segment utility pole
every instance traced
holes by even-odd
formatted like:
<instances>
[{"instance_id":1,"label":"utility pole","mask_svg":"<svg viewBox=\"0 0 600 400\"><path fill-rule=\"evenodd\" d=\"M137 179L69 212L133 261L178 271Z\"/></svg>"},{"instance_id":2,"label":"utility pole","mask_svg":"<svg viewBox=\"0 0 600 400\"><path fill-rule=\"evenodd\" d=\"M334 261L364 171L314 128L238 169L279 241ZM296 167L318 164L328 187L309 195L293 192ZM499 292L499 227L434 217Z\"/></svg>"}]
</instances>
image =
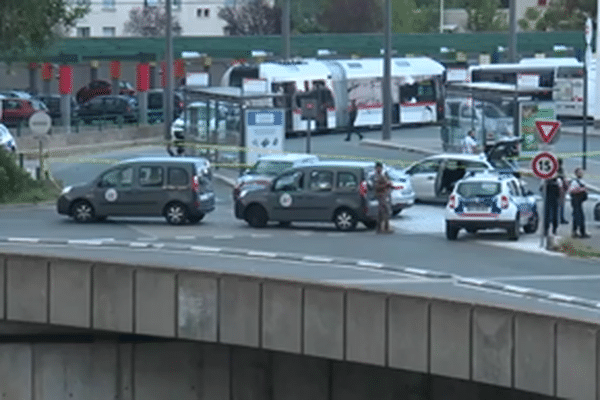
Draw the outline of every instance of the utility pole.
<instances>
[{"instance_id":1,"label":"utility pole","mask_svg":"<svg viewBox=\"0 0 600 400\"><path fill-rule=\"evenodd\" d=\"M517 29L516 6L516 0L509 0L509 53L509 62L513 63L517 61Z\"/></svg>"},{"instance_id":2,"label":"utility pole","mask_svg":"<svg viewBox=\"0 0 600 400\"><path fill-rule=\"evenodd\" d=\"M384 74L382 84L383 108L382 140L391 140L391 108L392 104L391 97L391 53L392 49L391 42L391 15L392 13L391 0L385 0L385 8L384 12L385 20L385 28L384 40L385 44L384 49Z\"/></svg>"},{"instance_id":3,"label":"utility pole","mask_svg":"<svg viewBox=\"0 0 600 400\"><path fill-rule=\"evenodd\" d=\"M171 137L171 127L173 119L173 48L172 25L172 4L171 0L166 0L165 6L166 8L166 17L167 21L166 32L165 57L165 87L163 103L165 127L165 140L170 143Z\"/></svg>"},{"instance_id":4,"label":"utility pole","mask_svg":"<svg viewBox=\"0 0 600 400\"><path fill-rule=\"evenodd\" d=\"M282 30L283 52L283 59L287 61L291 58L290 51L290 0L284 0L283 8L282 13Z\"/></svg>"},{"instance_id":5,"label":"utility pole","mask_svg":"<svg viewBox=\"0 0 600 400\"><path fill-rule=\"evenodd\" d=\"M597 10L596 33L596 46L595 44L596 62L595 98L596 100L594 106L594 128L600 128L600 50L600 0L597 0Z\"/></svg>"},{"instance_id":6,"label":"utility pole","mask_svg":"<svg viewBox=\"0 0 600 400\"><path fill-rule=\"evenodd\" d=\"M439 32L442 33L443 33L444 18L444 0L440 0L440 17Z\"/></svg>"}]
</instances>

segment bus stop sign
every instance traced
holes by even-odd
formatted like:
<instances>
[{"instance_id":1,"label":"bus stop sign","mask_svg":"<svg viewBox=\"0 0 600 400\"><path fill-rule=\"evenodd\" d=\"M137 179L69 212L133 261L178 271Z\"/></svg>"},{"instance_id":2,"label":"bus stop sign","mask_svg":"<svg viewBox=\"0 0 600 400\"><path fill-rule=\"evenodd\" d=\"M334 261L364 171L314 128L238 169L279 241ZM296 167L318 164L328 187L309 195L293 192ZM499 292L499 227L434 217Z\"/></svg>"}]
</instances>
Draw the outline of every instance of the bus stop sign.
<instances>
[{"instance_id":1,"label":"bus stop sign","mask_svg":"<svg viewBox=\"0 0 600 400\"><path fill-rule=\"evenodd\" d=\"M537 129L539 133L540 137L544 143L551 143L560 126L560 121L552 121L536 120L535 123Z\"/></svg>"}]
</instances>

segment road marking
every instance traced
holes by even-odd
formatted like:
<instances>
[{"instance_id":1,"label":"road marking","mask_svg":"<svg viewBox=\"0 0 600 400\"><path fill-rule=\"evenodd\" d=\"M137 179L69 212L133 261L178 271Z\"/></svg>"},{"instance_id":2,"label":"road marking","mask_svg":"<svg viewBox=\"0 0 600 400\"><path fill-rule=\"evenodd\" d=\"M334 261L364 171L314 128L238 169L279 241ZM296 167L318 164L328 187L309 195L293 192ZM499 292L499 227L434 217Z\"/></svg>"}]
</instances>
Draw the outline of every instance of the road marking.
<instances>
[{"instance_id":1,"label":"road marking","mask_svg":"<svg viewBox=\"0 0 600 400\"><path fill-rule=\"evenodd\" d=\"M489 278L490 280L503 281L560 281L581 280L585 280L600 279L600 275L594 274L590 275L540 275L518 276L497 277Z\"/></svg>"},{"instance_id":2,"label":"road marking","mask_svg":"<svg viewBox=\"0 0 600 400\"><path fill-rule=\"evenodd\" d=\"M357 265L365 267L381 268L385 265L382 263L373 262L371 261L359 260L357 263Z\"/></svg>"},{"instance_id":3,"label":"road marking","mask_svg":"<svg viewBox=\"0 0 600 400\"><path fill-rule=\"evenodd\" d=\"M309 236L313 235L314 232L308 231L296 231L295 234L299 236Z\"/></svg>"},{"instance_id":4,"label":"road marking","mask_svg":"<svg viewBox=\"0 0 600 400\"><path fill-rule=\"evenodd\" d=\"M251 236L249 237L254 238L269 238L273 236L272 234L262 233L253 233L249 235Z\"/></svg>"},{"instance_id":5,"label":"road marking","mask_svg":"<svg viewBox=\"0 0 600 400\"><path fill-rule=\"evenodd\" d=\"M334 284L367 284L376 285L380 284L383 285L405 283L413 283L420 282L418 283L430 282L417 279L413 278L397 279L378 279L328 279L323 282Z\"/></svg>"},{"instance_id":6,"label":"road marking","mask_svg":"<svg viewBox=\"0 0 600 400\"><path fill-rule=\"evenodd\" d=\"M475 285L459 283L461 282L459 281L455 282L454 281L454 286L462 287L466 289L482 291L484 292L498 294L508 296L510 297L523 298L524 296L520 294L506 291L504 291L497 289L489 288Z\"/></svg>"},{"instance_id":7,"label":"road marking","mask_svg":"<svg viewBox=\"0 0 600 400\"><path fill-rule=\"evenodd\" d=\"M221 250L223 249L214 247L198 246L191 246L190 249L194 251L203 252L208 252L217 253L223 251Z\"/></svg>"},{"instance_id":8,"label":"road marking","mask_svg":"<svg viewBox=\"0 0 600 400\"><path fill-rule=\"evenodd\" d=\"M576 298L572 296L569 296L556 293L550 293L548 297L547 298L551 300L555 300L567 302L571 302L575 300Z\"/></svg>"},{"instance_id":9,"label":"road marking","mask_svg":"<svg viewBox=\"0 0 600 400\"><path fill-rule=\"evenodd\" d=\"M256 257L262 257L273 258L277 257L277 253L272 252L256 251L248 251L247 255L249 256Z\"/></svg>"},{"instance_id":10,"label":"road marking","mask_svg":"<svg viewBox=\"0 0 600 400\"><path fill-rule=\"evenodd\" d=\"M214 234L213 239L234 239L234 235L215 235Z\"/></svg>"},{"instance_id":11,"label":"road marking","mask_svg":"<svg viewBox=\"0 0 600 400\"><path fill-rule=\"evenodd\" d=\"M100 246L105 242L103 240L91 239L70 239L72 240L67 240L67 244L83 245Z\"/></svg>"},{"instance_id":12,"label":"road marking","mask_svg":"<svg viewBox=\"0 0 600 400\"><path fill-rule=\"evenodd\" d=\"M520 293L522 294L531 293L531 289L523 287L516 286L510 285L505 285L504 288L504 290Z\"/></svg>"},{"instance_id":13,"label":"road marking","mask_svg":"<svg viewBox=\"0 0 600 400\"><path fill-rule=\"evenodd\" d=\"M23 238L18 237L14 238L7 238L8 242L25 243L39 243L40 239L38 238Z\"/></svg>"},{"instance_id":14,"label":"road marking","mask_svg":"<svg viewBox=\"0 0 600 400\"><path fill-rule=\"evenodd\" d=\"M151 245L150 243L138 242L131 242L129 245L130 247L135 248L146 248L150 246Z\"/></svg>"},{"instance_id":15,"label":"road marking","mask_svg":"<svg viewBox=\"0 0 600 400\"><path fill-rule=\"evenodd\" d=\"M317 256L303 256L302 259L304 261L310 262L325 263L330 263L334 260L332 258Z\"/></svg>"},{"instance_id":16,"label":"road marking","mask_svg":"<svg viewBox=\"0 0 600 400\"><path fill-rule=\"evenodd\" d=\"M196 236L175 236L175 239L178 240L195 240L196 238Z\"/></svg>"}]
</instances>

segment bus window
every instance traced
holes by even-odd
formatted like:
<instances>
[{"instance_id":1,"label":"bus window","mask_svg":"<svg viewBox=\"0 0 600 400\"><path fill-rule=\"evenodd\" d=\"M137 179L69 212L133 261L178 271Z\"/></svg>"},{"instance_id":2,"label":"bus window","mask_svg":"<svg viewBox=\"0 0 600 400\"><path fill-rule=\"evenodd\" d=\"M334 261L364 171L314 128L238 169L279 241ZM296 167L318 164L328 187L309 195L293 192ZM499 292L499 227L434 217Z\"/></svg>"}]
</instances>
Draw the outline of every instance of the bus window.
<instances>
[{"instance_id":1,"label":"bus window","mask_svg":"<svg viewBox=\"0 0 600 400\"><path fill-rule=\"evenodd\" d=\"M575 67L559 67L557 73L557 78L578 78L582 79L584 74L584 72L583 68Z\"/></svg>"}]
</instances>

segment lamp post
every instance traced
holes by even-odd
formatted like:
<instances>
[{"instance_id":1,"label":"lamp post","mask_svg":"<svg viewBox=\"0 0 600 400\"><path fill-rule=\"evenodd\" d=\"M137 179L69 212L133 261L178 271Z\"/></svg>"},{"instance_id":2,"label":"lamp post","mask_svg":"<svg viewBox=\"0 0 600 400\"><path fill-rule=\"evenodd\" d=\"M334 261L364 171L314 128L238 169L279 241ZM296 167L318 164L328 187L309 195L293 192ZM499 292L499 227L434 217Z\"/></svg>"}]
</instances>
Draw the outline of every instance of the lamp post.
<instances>
[{"instance_id":1,"label":"lamp post","mask_svg":"<svg viewBox=\"0 0 600 400\"><path fill-rule=\"evenodd\" d=\"M596 35L596 43L595 48L596 60L595 99L596 99L594 109L594 128L600 128L600 50L599 52L600 46L600 0L597 0L597 12Z\"/></svg>"},{"instance_id":2,"label":"lamp post","mask_svg":"<svg viewBox=\"0 0 600 400\"><path fill-rule=\"evenodd\" d=\"M391 139L391 92L391 15L392 11L391 0L385 0L385 9L384 13L385 17L384 52L384 74L382 84L383 110L382 139L387 140Z\"/></svg>"},{"instance_id":3,"label":"lamp post","mask_svg":"<svg viewBox=\"0 0 600 400\"><path fill-rule=\"evenodd\" d=\"M166 10L166 33L165 37L166 41L165 48L165 59L166 63L164 72L165 74L165 79L164 104L163 103L164 114L165 130L164 135L167 142L171 141L171 126L173 118L173 48L172 25L172 11L171 0L166 0L165 4Z\"/></svg>"},{"instance_id":4,"label":"lamp post","mask_svg":"<svg viewBox=\"0 0 600 400\"><path fill-rule=\"evenodd\" d=\"M444 13L444 0L440 0L440 15L439 32L443 34Z\"/></svg>"}]
</instances>

